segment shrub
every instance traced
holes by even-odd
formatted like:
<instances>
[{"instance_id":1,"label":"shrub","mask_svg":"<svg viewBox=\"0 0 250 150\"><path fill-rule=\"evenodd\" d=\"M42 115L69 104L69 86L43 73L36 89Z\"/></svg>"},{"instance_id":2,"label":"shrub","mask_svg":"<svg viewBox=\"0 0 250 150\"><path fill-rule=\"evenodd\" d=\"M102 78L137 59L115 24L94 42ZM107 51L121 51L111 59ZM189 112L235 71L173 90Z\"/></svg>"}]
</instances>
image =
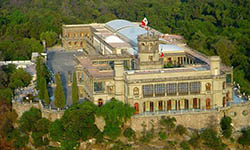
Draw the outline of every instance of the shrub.
<instances>
[{"instance_id":1,"label":"shrub","mask_svg":"<svg viewBox=\"0 0 250 150\"><path fill-rule=\"evenodd\" d=\"M123 133L124 136L129 139L134 138L135 134L135 132L132 128L128 127L130 128L126 128Z\"/></svg>"},{"instance_id":2,"label":"shrub","mask_svg":"<svg viewBox=\"0 0 250 150\"><path fill-rule=\"evenodd\" d=\"M161 140L165 140L167 137L166 133L164 132L159 132L159 136Z\"/></svg>"},{"instance_id":3,"label":"shrub","mask_svg":"<svg viewBox=\"0 0 250 150\"><path fill-rule=\"evenodd\" d=\"M226 116L225 116L221 119L220 126L221 124L222 133L225 138L229 138L231 136L232 132L232 128L231 124L232 120L230 117Z\"/></svg>"},{"instance_id":4,"label":"shrub","mask_svg":"<svg viewBox=\"0 0 250 150\"><path fill-rule=\"evenodd\" d=\"M242 131L242 135L239 137L238 141L241 145L246 146L250 146L250 128L247 129Z\"/></svg>"},{"instance_id":5,"label":"shrub","mask_svg":"<svg viewBox=\"0 0 250 150\"><path fill-rule=\"evenodd\" d=\"M190 150L190 146L189 146L188 142L184 141L180 143L181 148L183 149L181 150Z\"/></svg>"},{"instance_id":6,"label":"shrub","mask_svg":"<svg viewBox=\"0 0 250 150\"><path fill-rule=\"evenodd\" d=\"M180 135L182 135L186 133L187 131L187 129L182 125L177 125L175 132Z\"/></svg>"}]
</instances>

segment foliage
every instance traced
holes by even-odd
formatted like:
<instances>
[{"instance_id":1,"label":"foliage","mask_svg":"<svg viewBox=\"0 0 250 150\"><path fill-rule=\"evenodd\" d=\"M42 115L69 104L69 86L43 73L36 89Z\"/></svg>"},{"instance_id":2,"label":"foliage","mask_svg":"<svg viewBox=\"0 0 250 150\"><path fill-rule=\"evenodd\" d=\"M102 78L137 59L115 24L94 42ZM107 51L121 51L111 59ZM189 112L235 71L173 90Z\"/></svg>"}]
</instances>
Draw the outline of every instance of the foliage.
<instances>
[{"instance_id":1,"label":"foliage","mask_svg":"<svg viewBox=\"0 0 250 150\"><path fill-rule=\"evenodd\" d=\"M201 145L201 138L199 134L197 133L199 132L194 132L196 133L193 133L189 141L188 142L194 149L198 149Z\"/></svg>"},{"instance_id":2,"label":"foliage","mask_svg":"<svg viewBox=\"0 0 250 150\"><path fill-rule=\"evenodd\" d=\"M104 135L106 135L110 137L111 139L115 139L120 136L121 132L121 131L120 127L134 114L135 110L128 104L124 104L124 103L113 98L108 102L106 103L99 109L98 108L97 115L99 116L103 116L106 124L104 128Z\"/></svg>"},{"instance_id":3,"label":"foliage","mask_svg":"<svg viewBox=\"0 0 250 150\"><path fill-rule=\"evenodd\" d=\"M162 118L161 116L160 123L161 127L166 128L168 132L170 132L174 129L176 125L175 124L176 121L175 117L171 117L167 116L168 117L163 116Z\"/></svg>"},{"instance_id":4,"label":"foliage","mask_svg":"<svg viewBox=\"0 0 250 150\"><path fill-rule=\"evenodd\" d=\"M159 136L161 140L163 140L167 139L167 136L165 132L159 132Z\"/></svg>"},{"instance_id":5,"label":"foliage","mask_svg":"<svg viewBox=\"0 0 250 150\"><path fill-rule=\"evenodd\" d=\"M20 128L22 132L27 133L35 130L35 124L40 118L41 120L41 111L38 109L33 107L31 108L30 109L30 110L23 113L18 122L19 124L19 128Z\"/></svg>"},{"instance_id":6,"label":"foliage","mask_svg":"<svg viewBox=\"0 0 250 150\"><path fill-rule=\"evenodd\" d=\"M226 146L221 140L218 136L216 131L215 130L210 128L206 128L201 134L201 138L203 139L205 145L216 150L223 150L227 147Z\"/></svg>"},{"instance_id":7,"label":"foliage","mask_svg":"<svg viewBox=\"0 0 250 150\"><path fill-rule=\"evenodd\" d=\"M129 127L125 129L123 133L124 136L129 139L135 138L135 131L131 128Z\"/></svg>"},{"instance_id":8,"label":"foliage","mask_svg":"<svg viewBox=\"0 0 250 150\"><path fill-rule=\"evenodd\" d=\"M57 40L57 33L56 33L52 31L48 31L41 33L40 38L41 41L44 40L46 41L46 46L49 47L50 47L56 44Z\"/></svg>"},{"instance_id":9,"label":"foliage","mask_svg":"<svg viewBox=\"0 0 250 150\"><path fill-rule=\"evenodd\" d=\"M66 110L64 114L60 120L56 120L52 123L51 124L49 128L49 134L52 141L56 141L61 142L62 148L65 149L73 149L73 147L78 146L79 146L80 142L81 141L85 141L92 138L96 138L98 143L99 142L103 140L103 136L102 134L96 126L95 123L95 114L97 110L97 106L93 104L94 103L88 101L84 101L83 103L75 105Z\"/></svg>"},{"instance_id":10,"label":"foliage","mask_svg":"<svg viewBox=\"0 0 250 150\"><path fill-rule=\"evenodd\" d=\"M187 131L187 129L182 125L177 125L175 131L177 133L180 135L182 135L186 133Z\"/></svg>"},{"instance_id":11,"label":"foliage","mask_svg":"<svg viewBox=\"0 0 250 150\"><path fill-rule=\"evenodd\" d=\"M8 103L6 104L10 104L12 99L13 93L12 95L12 90L9 88L3 88L5 89L0 89L0 102L3 102L1 101Z\"/></svg>"},{"instance_id":12,"label":"foliage","mask_svg":"<svg viewBox=\"0 0 250 150\"><path fill-rule=\"evenodd\" d=\"M76 74L74 71L73 76L72 91L72 100L73 104L77 104L78 102L78 88L77 83Z\"/></svg>"},{"instance_id":13,"label":"foliage","mask_svg":"<svg viewBox=\"0 0 250 150\"><path fill-rule=\"evenodd\" d=\"M10 77L10 80L9 87L13 89L24 87L28 86L30 83L31 79L31 75L29 73L22 69L18 69L12 73Z\"/></svg>"},{"instance_id":14,"label":"foliage","mask_svg":"<svg viewBox=\"0 0 250 150\"><path fill-rule=\"evenodd\" d=\"M220 124L221 126L223 136L227 138L231 138L230 137L232 133L232 125L231 127L232 119L228 116L224 116L221 120Z\"/></svg>"},{"instance_id":15,"label":"foliage","mask_svg":"<svg viewBox=\"0 0 250 150\"><path fill-rule=\"evenodd\" d=\"M120 149L125 150L131 150L131 145L127 145L123 143L119 140L120 141L117 141L111 149L112 150L122 150Z\"/></svg>"},{"instance_id":16,"label":"foliage","mask_svg":"<svg viewBox=\"0 0 250 150\"><path fill-rule=\"evenodd\" d=\"M65 103L66 99L65 101L65 96L63 88L60 77L61 76L57 73L55 77L56 77L56 87L54 93L54 103L57 108L64 108L66 101Z\"/></svg>"},{"instance_id":17,"label":"foliage","mask_svg":"<svg viewBox=\"0 0 250 150\"><path fill-rule=\"evenodd\" d=\"M41 79L40 83L39 84L41 84L41 85L39 85L39 93L38 93L39 97L41 100L44 100L44 96L45 96L45 88L46 88L45 86L48 86L46 85L46 81L45 78L43 77ZM45 86L44 86L45 85Z\"/></svg>"},{"instance_id":18,"label":"foliage","mask_svg":"<svg viewBox=\"0 0 250 150\"><path fill-rule=\"evenodd\" d=\"M44 135L47 135L49 130L50 121L49 120L45 118L42 118L36 122L35 125L35 131L33 131L31 137L33 138L34 144L32 144L36 147L47 146L49 143L49 139Z\"/></svg>"},{"instance_id":19,"label":"foliage","mask_svg":"<svg viewBox=\"0 0 250 150\"><path fill-rule=\"evenodd\" d=\"M190 147L188 143L189 142L183 141L180 143L180 145L182 149L183 150L190 150Z\"/></svg>"},{"instance_id":20,"label":"foliage","mask_svg":"<svg viewBox=\"0 0 250 150\"><path fill-rule=\"evenodd\" d=\"M250 128L244 130L242 130L242 134L239 138L238 141L241 145L245 146L249 146L250 144Z\"/></svg>"},{"instance_id":21,"label":"foliage","mask_svg":"<svg viewBox=\"0 0 250 150\"><path fill-rule=\"evenodd\" d=\"M50 99L47 86L46 82L47 81L43 82L44 96L43 95L45 103L47 106L50 104Z\"/></svg>"}]
</instances>

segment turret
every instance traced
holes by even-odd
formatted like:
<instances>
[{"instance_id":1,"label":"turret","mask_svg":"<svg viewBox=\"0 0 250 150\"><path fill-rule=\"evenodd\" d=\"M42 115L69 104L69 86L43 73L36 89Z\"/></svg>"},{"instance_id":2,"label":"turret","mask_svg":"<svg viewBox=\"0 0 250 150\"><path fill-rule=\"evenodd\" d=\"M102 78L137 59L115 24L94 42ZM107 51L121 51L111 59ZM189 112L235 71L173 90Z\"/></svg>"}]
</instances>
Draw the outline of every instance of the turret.
<instances>
[{"instance_id":1,"label":"turret","mask_svg":"<svg viewBox=\"0 0 250 150\"><path fill-rule=\"evenodd\" d=\"M220 75L220 65L221 61L219 56L210 56L209 60L210 62L210 70L212 75Z\"/></svg>"}]
</instances>

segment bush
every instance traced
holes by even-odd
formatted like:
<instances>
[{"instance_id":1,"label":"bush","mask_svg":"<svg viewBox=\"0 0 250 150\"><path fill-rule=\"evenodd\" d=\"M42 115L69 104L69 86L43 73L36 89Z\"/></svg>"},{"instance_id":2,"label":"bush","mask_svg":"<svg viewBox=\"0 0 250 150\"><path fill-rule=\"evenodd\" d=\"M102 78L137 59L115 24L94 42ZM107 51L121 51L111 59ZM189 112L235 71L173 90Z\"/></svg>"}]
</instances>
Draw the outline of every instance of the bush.
<instances>
[{"instance_id":1,"label":"bush","mask_svg":"<svg viewBox=\"0 0 250 150\"><path fill-rule=\"evenodd\" d=\"M159 136L161 140L165 140L167 137L166 133L164 132L159 132Z\"/></svg>"},{"instance_id":2,"label":"bush","mask_svg":"<svg viewBox=\"0 0 250 150\"><path fill-rule=\"evenodd\" d=\"M132 128L128 127L130 128L126 128L123 133L124 136L129 139L134 138L135 134L135 132Z\"/></svg>"},{"instance_id":3,"label":"bush","mask_svg":"<svg viewBox=\"0 0 250 150\"><path fill-rule=\"evenodd\" d=\"M180 143L181 148L183 149L181 150L190 150L190 146L189 146L188 142L184 141Z\"/></svg>"},{"instance_id":4,"label":"bush","mask_svg":"<svg viewBox=\"0 0 250 150\"><path fill-rule=\"evenodd\" d=\"M232 132L232 128L231 124L232 120L230 117L226 116L225 116L221 119L220 126L221 124L222 133L225 138L229 138L231 136Z\"/></svg>"},{"instance_id":5,"label":"bush","mask_svg":"<svg viewBox=\"0 0 250 150\"><path fill-rule=\"evenodd\" d=\"M187 131L187 129L182 125L177 125L175 132L180 135L182 135L186 133Z\"/></svg>"},{"instance_id":6,"label":"bush","mask_svg":"<svg viewBox=\"0 0 250 150\"><path fill-rule=\"evenodd\" d=\"M246 146L250 146L250 128L247 129L242 131L242 135L239 137L238 141L241 145Z\"/></svg>"}]
</instances>

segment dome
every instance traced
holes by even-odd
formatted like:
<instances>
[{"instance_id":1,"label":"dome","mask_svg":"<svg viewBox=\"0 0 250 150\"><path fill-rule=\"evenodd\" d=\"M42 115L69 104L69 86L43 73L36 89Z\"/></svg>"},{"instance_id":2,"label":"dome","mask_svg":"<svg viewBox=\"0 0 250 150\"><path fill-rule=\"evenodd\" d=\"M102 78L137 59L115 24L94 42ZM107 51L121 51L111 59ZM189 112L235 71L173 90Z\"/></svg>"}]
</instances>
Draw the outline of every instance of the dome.
<instances>
[{"instance_id":1,"label":"dome","mask_svg":"<svg viewBox=\"0 0 250 150\"><path fill-rule=\"evenodd\" d=\"M109 36L105 38L105 42L110 43L123 43L125 42L118 37L113 35L112 35L110 36Z\"/></svg>"},{"instance_id":2,"label":"dome","mask_svg":"<svg viewBox=\"0 0 250 150\"><path fill-rule=\"evenodd\" d=\"M112 20L106 23L105 26L110 29L114 32L115 32L123 28L127 27L136 26L136 25L129 21L120 19L115 19L117 20Z\"/></svg>"}]
</instances>

